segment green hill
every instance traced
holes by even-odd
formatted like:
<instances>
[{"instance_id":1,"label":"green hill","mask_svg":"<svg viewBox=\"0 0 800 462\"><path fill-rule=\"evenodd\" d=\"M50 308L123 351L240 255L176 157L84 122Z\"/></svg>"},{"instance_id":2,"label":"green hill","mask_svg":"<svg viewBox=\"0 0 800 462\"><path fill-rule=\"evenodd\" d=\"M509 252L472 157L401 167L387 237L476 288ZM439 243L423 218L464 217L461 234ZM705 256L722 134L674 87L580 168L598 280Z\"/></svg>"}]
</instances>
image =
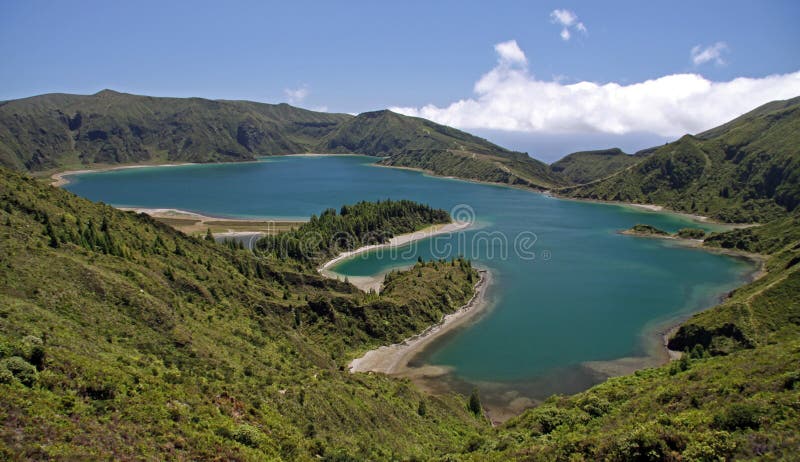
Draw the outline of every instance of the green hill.
<instances>
[{"instance_id":1,"label":"green hill","mask_svg":"<svg viewBox=\"0 0 800 462\"><path fill-rule=\"evenodd\" d=\"M421 458L430 454L463 451L464 441L488 430L485 424L468 412L465 400L453 396L429 397L404 382L381 376L344 372L348 360L379 344L393 343L425 328L472 297L475 272L466 261L428 262L392 276L392 283L380 296L364 294L350 285L319 276L313 266L289 259L269 258L184 235L148 217L93 203L0 167L0 458L5 460L126 459L316 460L318 455L333 460L376 460Z\"/></svg>"},{"instance_id":2,"label":"green hill","mask_svg":"<svg viewBox=\"0 0 800 462\"><path fill-rule=\"evenodd\" d=\"M420 118L404 116L385 110L361 114L346 122L327 136L319 149L326 152L349 152L385 156L382 165L421 169L439 175L482 181L525 186L541 189L567 184L565 180L551 172L546 164L533 159L526 154L507 150L476 136Z\"/></svg>"},{"instance_id":3,"label":"green hill","mask_svg":"<svg viewBox=\"0 0 800 462\"><path fill-rule=\"evenodd\" d=\"M728 222L766 222L786 215L796 209L800 202L800 97L789 100L769 103L724 125L695 136L687 135L672 143L653 149L648 156L635 165L594 183L559 189L558 193L574 197L664 205L675 210L704 215Z\"/></svg>"},{"instance_id":4,"label":"green hill","mask_svg":"<svg viewBox=\"0 0 800 462\"><path fill-rule=\"evenodd\" d=\"M0 166L31 172L69 169L95 165L170 162L215 162L252 160L259 156L312 152L333 153L352 153L389 157L384 164L426 169L436 174L460 176L464 178L548 188L567 184L562 178L551 173L548 167L523 153L513 152L467 133L422 119L400 115L387 110L364 113L358 116L314 112L282 104L275 105L243 101L210 100L199 98L170 98L139 96L104 90L94 95L51 94L0 103ZM424 160L417 155L420 151L427 153Z\"/></svg>"},{"instance_id":5,"label":"green hill","mask_svg":"<svg viewBox=\"0 0 800 462\"><path fill-rule=\"evenodd\" d=\"M286 104L274 105L241 101L215 101L198 98L160 98L132 95L105 90L90 96L52 94L5 102L0 105L0 165L20 170L36 171L101 163L106 164L169 161L209 162L251 160L258 155L307 152L310 146L339 123L352 117L344 114L318 113L292 107Z\"/></svg>"},{"instance_id":6,"label":"green hill","mask_svg":"<svg viewBox=\"0 0 800 462\"><path fill-rule=\"evenodd\" d=\"M640 162L642 157L627 154L617 148L603 150L587 151L573 153L550 165L552 171L563 176L572 183L583 184L602 179Z\"/></svg>"},{"instance_id":7,"label":"green hill","mask_svg":"<svg viewBox=\"0 0 800 462\"><path fill-rule=\"evenodd\" d=\"M334 130L324 137L319 146L320 152L342 152L381 156L392 156L408 150L435 149L451 149L471 152L479 154L512 156L518 154L493 144L484 139L469 134L425 119L401 115L388 110L365 112L342 123Z\"/></svg>"}]
</instances>

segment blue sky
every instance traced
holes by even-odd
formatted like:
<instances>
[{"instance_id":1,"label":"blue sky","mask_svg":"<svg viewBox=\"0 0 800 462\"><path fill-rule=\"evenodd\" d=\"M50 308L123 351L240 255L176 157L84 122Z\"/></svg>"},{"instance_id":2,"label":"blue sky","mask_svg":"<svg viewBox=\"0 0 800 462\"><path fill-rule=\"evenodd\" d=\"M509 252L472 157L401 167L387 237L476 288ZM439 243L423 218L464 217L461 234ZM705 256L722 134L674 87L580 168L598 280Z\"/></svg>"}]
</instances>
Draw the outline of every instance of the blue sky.
<instances>
[{"instance_id":1,"label":"blue sky","mask_svg":"<svg viewBox=\"0 0 800 462\"><path fill-rule=\"evenodd\" d=\"M514 148L536 147L536 138L575 138L601 135L619 139L672 138L680 132L700 130L735 111L795 92L795 78L761 83L757 89L721 87L711 97L699 90L707 82L728 82L741 77L760 79L770 75L792 75L800 70L800 1L610 2L279 2L56 2L4 0L0 4L0 100L51 92L93 93L105 87L140 94L256 100L266 102L288 101L303 107L355 113L389 107L499 138L513 139ZM630 123L607 116L616 123L603 125L589 117L618 99L605 84L629 85L676 75L702 75L702 81L680 83L692 86L716 108L721 97L756 94L711 115L695 108L663 107L665 101L629 101L628 114L648 106L664 112L663 117L650 123ZM552 83L568 94L578 81L598 84L582 93L583 102L603 93L602 102L567 116L581 123L543 122L533 106L558 107L575 104L563 95L544 104L537 95L551 92L539 84ZM507 60L495 45L512 41L525 58ZM507 110L497 99L499 94L514 94L515 114L502 123ZM484 81L484 93L476 92L476 84L496 70L495 87ZM664 96L675 91L673 82L654 87ZM469 110L451 106L459 101L474 102ZM690 118L680 124L663 121ZM570 40L561 37L566 27Z\"/></svg>"}]
</instances>

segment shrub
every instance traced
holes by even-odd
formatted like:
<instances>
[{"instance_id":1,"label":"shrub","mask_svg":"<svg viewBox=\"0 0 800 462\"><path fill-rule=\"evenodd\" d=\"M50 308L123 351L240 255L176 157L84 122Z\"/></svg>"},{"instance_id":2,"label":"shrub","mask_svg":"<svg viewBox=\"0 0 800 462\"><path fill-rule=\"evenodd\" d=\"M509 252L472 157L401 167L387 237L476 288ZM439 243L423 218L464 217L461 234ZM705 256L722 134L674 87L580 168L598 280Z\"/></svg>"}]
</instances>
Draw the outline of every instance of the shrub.
<instances>
[{"instance_id":1,"label":"shrub","mask_svg":"<svg viewBox=\"0 0 800 462\"><path fill-rule=\"evenodd\" d=\"M532 429L531 434L535 436L549 434L561 425L565 425L572 426L576 421L575 416L565 409L552 406L542 406L531 411L532 420L530 425Z\"/></svg>"},{"instance_id":2,"label":"shrub","mask_svg":"<svg viewBox=\"0 0 800 462\"><path fill-rule=\"evenodd\" d=\"M693 440L689 442L682 454L685 460L727 460L735 448L735 443L731 441L729 433L722 431L702 433Z\"/></svg>"},{"instance_id":3,"label":"shrub","mask_svg":"<svg viewBox=\"0 0 800 462\"><path fill-rule=\"evenodd\" d=\"M30 387L35 383L37 372L35 367L17 355L4 360L2 364L4 369L8 370L15 378L25 385Z\"/></svg>"},{"instance_id":4,"label":"shrub","mask_svg":"<svg viewBox=\"0 0 800 462\"><path fill-rule=\"evenodd\" d=\"M671 451L669 446L666 440L675 440L671 436L663 434L663 429L648 425L633 429L629 434L616 441L612 445L612 453L615 459L630 461L653 461L664 460Z\"/></svg>"},{"instance_id":5,"label":"shrub","mask_svg":"<svg viewBox=\"0 0 800 462\"><path fill-rule=\"evenodd\" d=\"M478 435L474 435L469 438L466 447L466 452L474 452L478 450L483 447L486 441L482 436Z\"/></svg>"},{"instance_id":6,"label":"shrub","mask_svg":"<svg viewBox=\"0 0 800 462\"><path fill-rule=\"evenodd\" d=\"M702 239L706 236L706 232L704 230L696 228L682 228L677 232L677 236L681 238L690 239Z\"/></svg>"},{"instance_id":7,"label":"shrub","mask_svg":"<svg viewBox=\"0 0 800 462\"><path fill-rule=\"evenodd\" d=\"M732 431L742 429L757 429L760 425L759 419L761 411L757 405L746 403L737 403L730 406L721 413L715 415L713 423L714 427L725 430Z\"/></svg>"},{"instance_id":8,"label":"shrub","mask_svg":"<svg viewBox=\"0 0 800 462\"><path fill-rule=\"evenodd\" d=\"M594 417L598 417L607 413L611 407L610 403L606 400L595 395L590 395L580 401L579 405L582 410Z\"/></svg>"},{"instance_id":9,"label":"shrub","mask_svg":"<svg viewBox=\"0 0 800 462\"><path fill-rule=\"evenodd\" d=\"M258 447L261 441L262 437L260 430L253 426L247 424L243 424L236 428L232 434L232 439L244 445L255 448Z\"/></svg>"},{"instance_id":10,"label":"shrub","mask_svg":"<svg viewBox=\"0 0 800 462\"><path fill-rule=\"evenodd\" d=\"M784 389L789 390L795 389L799 383L800 385L800 371L792 371L794 372L787 373L784 377L783 385Z\"/></svg>"},{"instance_id":11,"label":"shrub","mask_svg":"<svg viewBox=\"0 0 800 462\"><path fill-rule=\"evenodd\" d=\"M14 376L13 373L4 367L3 367L1 368L0 369L0 384L6 384L10 383L14 380Z\"/></svg>"}]
</instances>

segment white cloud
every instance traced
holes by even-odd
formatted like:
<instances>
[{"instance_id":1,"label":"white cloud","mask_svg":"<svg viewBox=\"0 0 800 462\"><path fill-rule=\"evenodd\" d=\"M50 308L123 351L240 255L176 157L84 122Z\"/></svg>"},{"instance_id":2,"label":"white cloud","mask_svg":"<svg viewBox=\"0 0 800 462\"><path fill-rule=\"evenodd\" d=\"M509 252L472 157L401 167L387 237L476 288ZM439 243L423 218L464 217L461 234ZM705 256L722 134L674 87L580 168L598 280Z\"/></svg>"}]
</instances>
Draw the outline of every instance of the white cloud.
<instances>
[{"instance_id":1,"label":"white cloud","mask_svg":"<svg viewBox=\"0 0 800 462\"><path fill-rule=\"evenodd\" d=\"M577 16L571 11L565 9L563 10L557 9L551 12L551 19L555 22L567 27L573 25L577 20Z\"/></svg>"},{"instance_id":2,"label":"white cloud","mask_svg":"<svg viewBox=\"0 0 800 462\"><path fill-rule=\"evenodd\" d=\"M429 105L422 107L393 107L392 111L426 118L463 129L490 129L552 134L561 133L597 133L620 134L644 132L667 136L677 136L687 133L696 133L716 126L769 101L800 96L800 72L756 78L738 78L725 82L713 82L698 74L673 74L642 82L625 85L613 82L599 83L584 81L571 84L539 80L528 71L526 58L514 41L495 46L499 56L499 63L475 83L473 97L460 100L444 107ZM511 57L518 66L508 66Z\"/></svg>"},{"instance_id":3,"label":"white cloud","mask_svg":"<svg viewBox=\"0 0 800 462\"><path fill-rule=\"evenodd\" d=\"M718 65L724 65L725 61L722 57L722 53L727 51L729 46L724 42L717 42L704 48L699 45L692 48L690 53L693 63L697 66L708 62L713 61Z\"/></svg>"},{"instance_id":4,"label":"white cloud","mask_svg":"<svg viewBox=\"0 0 800 462\"><path fill-rule=\"evenodd\" d=\"M290 104L301 104L310 93L307 84L295 89L285 89L284 93L287 99Z\"/></svg>"},{"instance_id":5,"label":"white cloud","mask_svg":"<svg viewBox=\"0 0 800 462\"><path fill-rule=\"evenodd\" d=\"M494 48L498 55L499 63L502 65L512 65L514 64L527 65L527 60L525 55L515 40L508 41L496 44Z\"/></svg>"},{"instance_id":6,"label":"white cloud","mask_svg":"<svg viewBox=\"0 0 800 462\"><path fill-rule=\"evenodd\" d=\"M579 21L577 16L574 12L564 9L556 9L551 12L550 17L553 23L562 26L562 29L560 33L561 38L565 41L568 41L571 37L570 27L587 35L587 29L583 23Z\"/></svg>"}]
</instances>

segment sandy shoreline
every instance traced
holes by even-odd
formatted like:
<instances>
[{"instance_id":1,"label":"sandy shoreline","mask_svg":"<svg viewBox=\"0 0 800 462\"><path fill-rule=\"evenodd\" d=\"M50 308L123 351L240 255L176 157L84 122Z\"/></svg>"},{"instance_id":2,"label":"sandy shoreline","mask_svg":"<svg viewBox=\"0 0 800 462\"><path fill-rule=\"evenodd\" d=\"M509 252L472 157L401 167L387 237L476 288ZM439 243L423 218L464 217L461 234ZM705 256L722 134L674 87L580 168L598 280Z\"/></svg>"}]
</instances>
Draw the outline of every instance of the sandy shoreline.
<instances>
[{"instance_id":1,"label":"sandy shoreline","mask_svg":"<svg viewBox=\"0 0 800 462\"><path fill-rule=\"evenodd\" d=\"M61 172L57 172L50 175L51 180L51 185L57 187L61 187L70 183L69 176L80 174L102 172L118 170L141 168L163 167L167 167L187 165L198 165L200 164L185 162L187 163L156 163L148 164L148 163L124 165L112 166L103 166L91 169L69 170Z\"/></svg>"},{"instance_id":2,"label":"sandy shoreline","mask_svg":"<svg viewBox=\"0 0 800 462\"><path fill-rule=\"evenodd\" d=\"M292 229L306 222L305 221L291 220L280 218L229 218L206 215L179 209L167 208L118 207L120 210L146 214L169 225L174 228L187 234L205 233L209 228L216 237L242 237L275 233Z\"/></svg>"},{"instance_id":3,"label":"sandy shoreline","mask_svg":"<svg viewBox=\"0 0 800 462\"><path fill-rule=\"evenodd\" d=\"M454 312L444 316L440 322L428 328L422 332L396 344L381 347L369 351L362 356L351 361L348 368L352 372L377 372L395 376L412 377L430 373L441 374L447 371L431 371L429 367L415 368L409 367L409 363L414 356L438 338L471 320L487 306L486 289L491 283L491 273L486 270L479 270L480 277L475 286L475 294L467 303Z\"/></svg>"},{"instance_id":4,"label":"sandy shoreline","mask_svg":"<svg viewBox=\"0 0 800 462\"><path fill-rule=\"evenodd\" d=\"M392 238L386 243L363 246L352 251L343 252L334 258L326 262L318 268L318 272L324 276L329 278L342 280L347 278L349 282L363 291L368 292L372 290L379 292L386 273L382 273L370 276L348 276L337 273L328 269L332 266L344 260L363 253L379 249L398 247L405 245L412 242L443 234L447 234L464 230L470 225L468 223L460 222L453 222L442 225L434 225L415 232L399 235Z\"/></svg>"},{"instance_id":5,"label":"sandy shoreline","mask_svg":"<svg viewBox=\"0 0 800 462\"><path fill-rule=\"evenodd\" d=\"M87 173L93 173L138 168L167 167L191 165L220 164L236 164L253 162L257 162L265 158L298 156L296 157L322 157L365 156L361 154L337 154L315 153L299 153L295 154L280 154L265 156L260 156L253 160L247 160L228 162L215 162L205 163L183 162L153 163L143 163L116 165L108 165L98 164L93 168L73 170L68 170L50 174L51 186L60 187L70 183L69 176Z\"/></svg>"}]
</instances>

